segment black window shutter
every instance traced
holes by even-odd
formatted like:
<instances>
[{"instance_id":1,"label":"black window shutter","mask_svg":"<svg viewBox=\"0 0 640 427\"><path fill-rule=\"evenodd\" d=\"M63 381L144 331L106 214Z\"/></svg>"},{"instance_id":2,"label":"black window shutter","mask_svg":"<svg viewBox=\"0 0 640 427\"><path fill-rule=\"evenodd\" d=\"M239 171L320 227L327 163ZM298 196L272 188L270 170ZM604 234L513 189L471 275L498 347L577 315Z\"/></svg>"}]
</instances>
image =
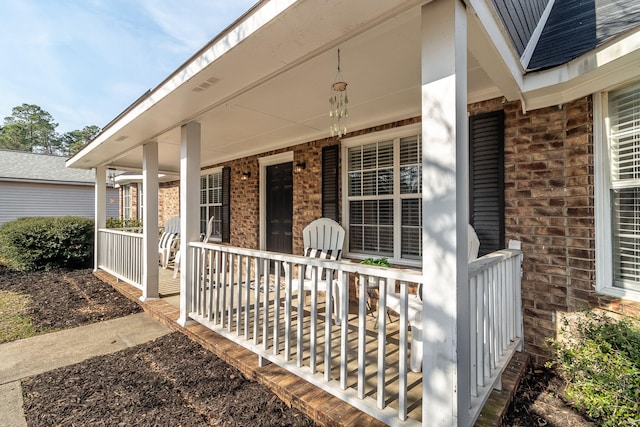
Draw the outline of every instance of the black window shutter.
<instances>
[{"instance_id":1,"label":"black window shutter","mask_svg":"<svg viewBox=\"0 0 640 427\"><path fill-rule=\"evenodd\" d=\"M338 222L338 183L339 175L338 171L339 151L339 145L334 145L323 147L322 154L322 217L330 218Z\"/></svg>"},{"instance_id":2,"label":"black window shutter","mask_svg":"<svg viewBox=\"0 0 640 427\"><path fill-rule=\"evenodd\" d=\"M480 241L479 257L504 248L505 225L504 214L504 111L498 111L470 117L469 128L470 158L470 222L477 234Z\"/></svg>"},{"instance_id":3,"label":"black window shutter","mask_svg":"<svg viewBox=\"0 0 640 427\"><path fill-rule=\"evenodd\" d=\"M227 166L223 167L222 174L222 241L228 243L230 242L230 216L231 184L231 168Z\"/></svg>"}]
</instances>

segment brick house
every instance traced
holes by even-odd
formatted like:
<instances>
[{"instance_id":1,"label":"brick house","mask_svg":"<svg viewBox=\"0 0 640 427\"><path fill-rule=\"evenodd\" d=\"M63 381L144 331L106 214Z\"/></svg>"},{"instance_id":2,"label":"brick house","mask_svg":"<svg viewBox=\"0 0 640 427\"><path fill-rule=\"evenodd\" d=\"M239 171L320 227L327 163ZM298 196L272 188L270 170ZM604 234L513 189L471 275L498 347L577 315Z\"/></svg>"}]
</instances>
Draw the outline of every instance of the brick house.
<instances>
[{"instance_id":1,"label":"brick house","mask_svg":"<svg viewBox=\"0 0 640 427\"><path fill-rule=\"evenodd\" d=\"M467 397L467 373L475 364L466 360L469 330L461 326L474 316L460 284L467 283L466 224L470 222L479 236L481 257L502 252L511 239L522 242L523 274L518 292L524 326L523 347L540 364L548 357L545 340L556 335L557 315L586 307L601 307L636 315L640 312L640 210L638 193L640 130L640 4L630 1L607 4L579 1L430 0L376 2L261 1L157 87L122 114L88 146L66 164L70 167L139 169L144 171L146 275L140 286L146 299L158 297L154 247L158 225L171 216L180 215L185 265L197 265L198 250L210 250L279 262L307 262L285 254L303 254L302 229L314 219L327 216L341 223L347 234L343 257L353 263L334 264L336 270L357 273L353 261L384 255L397 267L416 270L430 295L424 301L423 331L438 325L444 333L426 338L422 378L445 373L439 386L422 388L421 417L439 425L468 424L476 418L473 389ZM349 89L349 112L346 134L331 137L328 96L336 69L342 72ZM197 319L197 275L187 267L181 273L181 323ZM210 217L216 217L212 243L196 244ZM154 177L159 173L179 174L180 180L160 183ZM407 281L401 273L376 273L390 280ZM348 296L357 300L362 293L352 281ZM389 424L392 418L371 408L370 413ZM282 228L282 206L287 227ZM471 414L457 408L472 407Z\"/></svg>"}]
</instances>

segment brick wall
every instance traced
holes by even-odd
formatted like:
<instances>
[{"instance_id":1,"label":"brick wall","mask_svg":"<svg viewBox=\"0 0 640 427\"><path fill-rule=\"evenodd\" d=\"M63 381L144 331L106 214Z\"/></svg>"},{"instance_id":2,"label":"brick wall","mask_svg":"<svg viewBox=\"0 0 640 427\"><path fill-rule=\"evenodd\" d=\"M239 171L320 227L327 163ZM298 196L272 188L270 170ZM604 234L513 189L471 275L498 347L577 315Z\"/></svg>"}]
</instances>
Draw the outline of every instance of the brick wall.
<instances>
[{"instance_id":1,"label":"brick wall","mask_svg":"<svg viewBox=\"0 0 640 427\"><path fill-rule=\"evenodd\" d=\"M171 181L173 182L161 183L159 184L158 203L158 223L160 227L164 226L165 221L170 218L175 216L179 216L180 208L179 203L179 193L180 195L179 181Z\"/></svg>"},{"instance_id":2,"label":"brick wall","mask_svg":"<svg viewBox=\"0 0 640 427\"><path fill-rule=\"evenodd\" d=\"M470 115L505 109L505 207L506 239L521 239L524 255L522 292L525 332L525 350L533 355L536 363L543 363L549 357L545 339L556 336L558 314L590 307L599 307L618 312L640 313L639 305L598 295L595 291L595 257L593 107L591 97L585 97L563 105L544 108L523 113L519 102L503 102L497 99L469 105Z\"/></svg>"}]
</instances>

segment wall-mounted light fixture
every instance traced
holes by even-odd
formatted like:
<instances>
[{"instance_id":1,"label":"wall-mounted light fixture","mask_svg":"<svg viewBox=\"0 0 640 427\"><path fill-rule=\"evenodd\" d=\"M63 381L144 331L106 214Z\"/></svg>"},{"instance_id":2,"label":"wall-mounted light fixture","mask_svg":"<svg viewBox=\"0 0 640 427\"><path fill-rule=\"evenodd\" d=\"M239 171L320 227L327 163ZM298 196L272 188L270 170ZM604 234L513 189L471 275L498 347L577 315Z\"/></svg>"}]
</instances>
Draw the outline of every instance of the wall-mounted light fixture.
<instances>
[{"instance_id":1,"label":"wall-mounted light fixture","mask_svg":"<svg viewBox=\"0 0 640 427\"><path fill-rule=\"evenodd\" d=\"M293 171L297 174L302 172L302 171L306 169L306 163L304 162L297 162L294 167Z\"/></svg>"},{"instance_id":2,"label":"wall-mounted light fixture","mask_svg":"<svg viewBox=\"0 0 640 427\"><path fill-rule=\"evenodd\" d=\"M247 181L251 176L251 172L243 172L241 175L241 180L243 181Z\"/></svg>"}]
</instances>

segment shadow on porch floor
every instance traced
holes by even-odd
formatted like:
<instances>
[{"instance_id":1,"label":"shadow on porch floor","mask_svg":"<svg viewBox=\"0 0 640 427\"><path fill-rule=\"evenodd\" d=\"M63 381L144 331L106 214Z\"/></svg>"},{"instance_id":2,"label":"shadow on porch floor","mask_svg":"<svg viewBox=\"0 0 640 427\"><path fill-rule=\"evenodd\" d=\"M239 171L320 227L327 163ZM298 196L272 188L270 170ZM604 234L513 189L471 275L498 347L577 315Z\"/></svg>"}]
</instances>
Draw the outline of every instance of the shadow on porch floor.
<instances>
[{"instance_id":1,"label":"shadow on porch floor","mask_svg":"<svg viewBox=\"0 0 640 427\"><path fill-rule=\"evenodd\" d=\"M142 303L139 299L142 293L133 286L117 281L113 276L101 271L95 273L98 277L132 300L138 302L145 311L172 329L181 332L231 365L239 369L246 377L267 385L277 396L287 404L295 407L304 412L319 425L331 425L342 426L359 425L375 426L384 424L326 392L300 379L293 374L274 364L258 367L258 357L253 353L199 324L188 325L185 329L177 324L176 320L179 316L179 278L173 279L171 270L160 269L160 289L161 299ZM476 426L498 426L528 365L528 356L517 352L502 376L503 391L494 391L477 421Z\"/></svg>"}]
</instances>

